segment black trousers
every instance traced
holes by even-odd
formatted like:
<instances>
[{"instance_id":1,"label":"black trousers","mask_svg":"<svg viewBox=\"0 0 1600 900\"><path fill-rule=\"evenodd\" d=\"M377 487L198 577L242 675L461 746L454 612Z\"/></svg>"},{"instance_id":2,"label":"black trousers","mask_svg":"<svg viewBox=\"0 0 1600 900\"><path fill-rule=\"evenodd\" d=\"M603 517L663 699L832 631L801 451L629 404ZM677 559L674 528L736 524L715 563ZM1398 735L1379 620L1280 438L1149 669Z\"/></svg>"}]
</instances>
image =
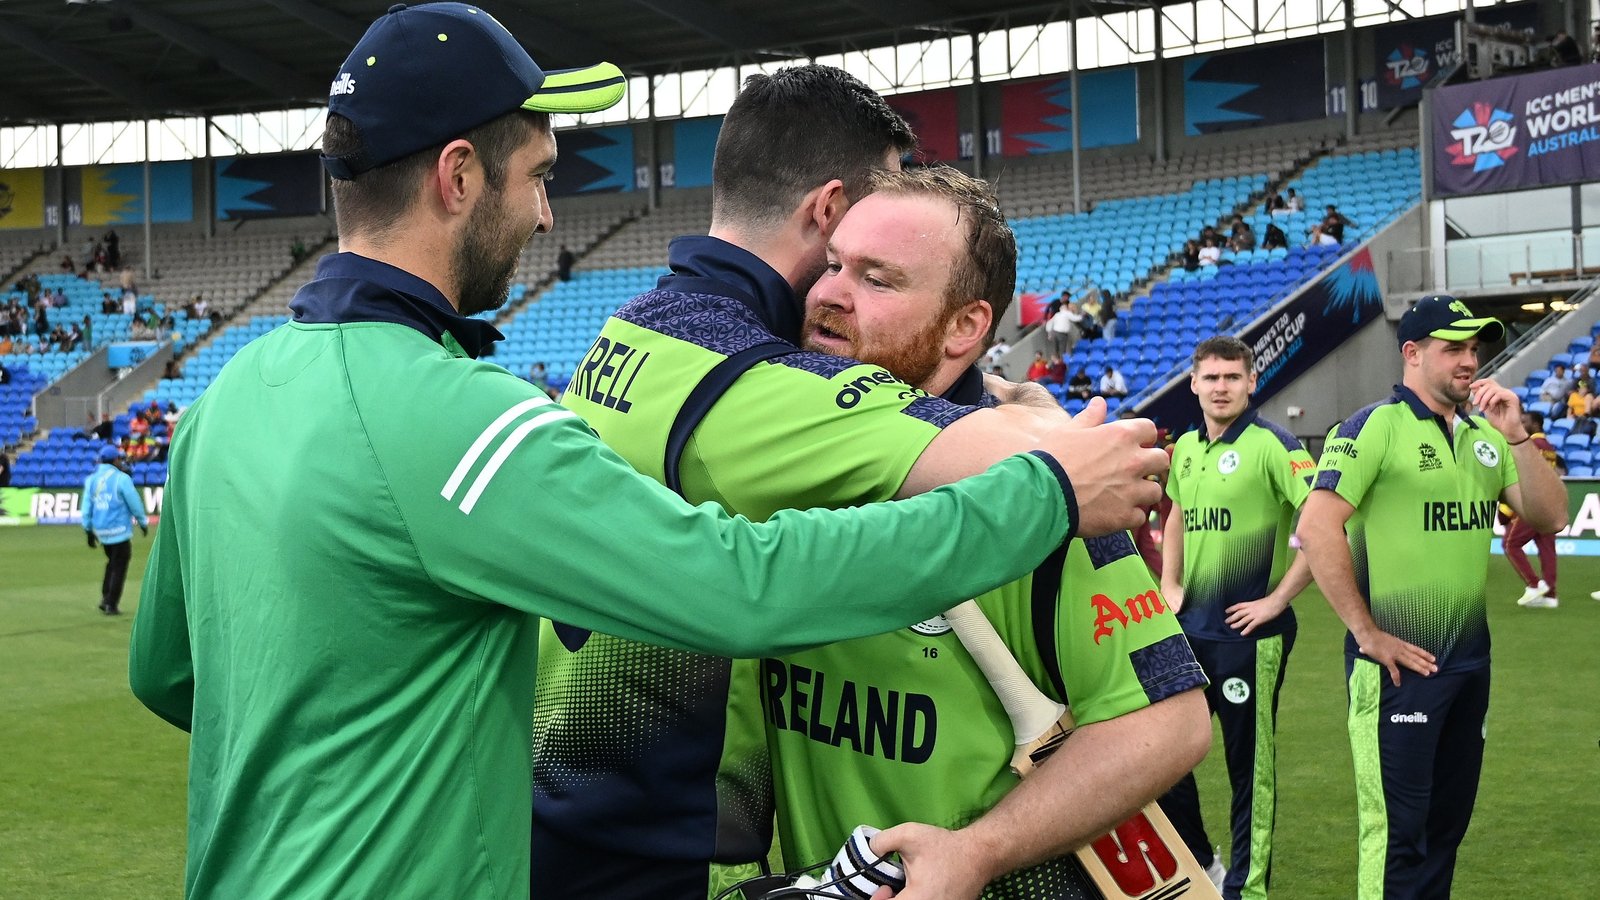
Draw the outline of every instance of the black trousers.
<instances>
[{"instance_id":1,"label":"black trousers","mask_svg":"<svg viewBox=\"0 0 1600 900\"><path fill-rule=\"evenodd\" d=\"M131 539L117 543L102 544L107 560L102 586L102 607L113 610L118 609L131 557Z\"/></svg>"}]
</instances>

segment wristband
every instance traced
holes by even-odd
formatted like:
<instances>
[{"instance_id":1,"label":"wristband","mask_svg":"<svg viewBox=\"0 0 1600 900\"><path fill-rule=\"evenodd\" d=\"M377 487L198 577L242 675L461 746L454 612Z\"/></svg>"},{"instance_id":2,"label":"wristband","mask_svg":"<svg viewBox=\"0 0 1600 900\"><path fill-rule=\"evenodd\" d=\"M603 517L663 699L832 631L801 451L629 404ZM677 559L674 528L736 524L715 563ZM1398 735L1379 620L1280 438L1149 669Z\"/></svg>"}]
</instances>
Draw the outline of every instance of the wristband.
<instances>
[{"instance_id":1,"label":"wristband","mask_svg":"<svg viewBox=\"0 0 1600 900\"><path fill-rule=\"evenodd\" d=\"M1508 446L1513 447L1518 446L1531 440L1532 435L1528 435L1523 439L1516 442L1512 442L1508 443Z\"/></svg>"}]
</instances>

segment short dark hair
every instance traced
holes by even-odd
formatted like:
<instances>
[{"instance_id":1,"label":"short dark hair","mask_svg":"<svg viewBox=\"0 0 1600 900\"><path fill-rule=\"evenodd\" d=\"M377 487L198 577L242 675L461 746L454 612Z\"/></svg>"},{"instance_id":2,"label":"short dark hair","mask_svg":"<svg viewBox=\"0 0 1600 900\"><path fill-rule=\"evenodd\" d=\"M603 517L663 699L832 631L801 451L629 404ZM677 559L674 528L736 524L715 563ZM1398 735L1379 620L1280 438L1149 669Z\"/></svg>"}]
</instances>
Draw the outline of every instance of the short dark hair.
<instances>
[{"instance_id":1,"label":"short dark hair","mask_svg":"<svg viewBox=\"0 0 1600 900\"><path fill-rule=\"evenodd\" d=\"M775 73L751 75L725 116L716 145L713 167L713 220L775 225L787 217L806 194L835 178L841 179L852 202L865 194L869 173L882 168L886 153L905 154L916 145L910 125L873 90L841 69L814 64L782 68Z\"/></svg>"},{"instance_id":2,"label":"short dark hair","mask_svg":"<svg viewBox=\"0 0 1600 900\"><path fill-rule=\"evenodd\" d=\"M382 234L393 228L417 198L417 182L436 161L447 141L359 174L350 180L332 179L332 189L337 223L341 234L361 233ZM548 114L516 110L474 128L459 137L471 143L481 159L488 187L497 190L503 187L509 158L535 133L551 128ZM363 139L351 119L335 114L328 114L321 148L324 156L347 157L364 153Z\"/></svg>"},{"instance_id":3,"label":"short dark hair","mask_svg":"<svg viewBox=\"0 0 1600 900\"><path fill-rule=\"evenodd\" d=\"M1012 300L1016 283L1017 245L1015 235L1000 209L997 195L990 184L951 167L940 165L913 168L899 172L879 170L872 173L867 185L871 192L897 195L930 197L948 201L956 207L958 222L967 222L965 255L953 265L943 311L947 317L974 300L986 300L992 309L993 316L987 338L992 339L996 329Z\"/></svg>"},{"instance_id":4,"label":"short dark hair","mask_svg":"<svg viewBox=\"0 0 1600 900\"><path fill-rule=\"evenodd\" d=\"M1193 354L1193 362L1195 366L1206 359L1215 358L1228 361L1243 360L1247 374L1254 371L1254 355L1250 346L1238 338L1230 335L1218 335L1200 342L1196 347Z\"/></svg>"}]
</instances>

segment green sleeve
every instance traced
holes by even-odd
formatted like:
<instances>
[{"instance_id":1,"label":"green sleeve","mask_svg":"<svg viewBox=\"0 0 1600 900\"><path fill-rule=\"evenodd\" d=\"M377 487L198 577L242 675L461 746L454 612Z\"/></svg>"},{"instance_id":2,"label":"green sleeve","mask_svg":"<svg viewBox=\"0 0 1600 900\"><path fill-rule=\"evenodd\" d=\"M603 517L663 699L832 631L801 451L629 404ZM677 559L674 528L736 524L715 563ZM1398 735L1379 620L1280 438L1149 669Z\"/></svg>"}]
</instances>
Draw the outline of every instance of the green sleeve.
<instances>
[{"instance_id":1,"label":"green sleeve","mask_svg":"<svg viewBox=\"0 0 1600 900\"><path fill-rule=\"evenodd\" d=\"M873 365L855 364L830 375L804 367L816 355L799 353L792 362L761 366L748 372L725 392L696 431L682 465L686 495L694 499L717 499L753 519L763 520L780 509L847 506L894 497L916 461L942 429L974 409L936 400ZM838 366L838 359L827 357L826 363Z\"/></svg>"},{"instance_id":2,"label":"green sleeve","mask_svg":"<svg viewBox=\"0 0 1600 900\"><path fill-rule=\"evenodd\" d=\"M1060 584L1053 608L1039 608L1032 600L1043 570L1021 585L1011 585L977 599L981 607L1036 687L1059 702L1068 703L1078 725L1110 720L1205 683L1204 675L1152 575L1127 532L1087 540L1072 539L1061 558ZM1048 659L1041 654L1041 645L1050 648Z\"/></svg>"},{"instance_id":3,"label":"green sleeve","mask_svg":"<svg viewBox=\"0 0 1600 900\"><path fill-rule=\"evenodd\" d=\"M552 404L530 410L492 457L467 446L485 423L475 422L441 443L447 463L391 453L388 481L425 571L436 584L459 595L515 607L605 634L735 658L767 656L906 626L1028 572L1067 535L1070 523L1064 475L1049 457L1029 454L1002 461L985 473L912 499L845 510L785 510L764 524L730 516L713 502L694 507L658 483L632 470L573 414Z\"/></svg>"},{"instance_id":4,"label":"green sleeve","mask_svg":"<svg viewBox=\"0 0 1600 900\"><path fill-rule=\"evenodd\" d=\"M190 652L189 628L174 499L175 484L169 484L166 490L156 538L151 548L142 584L139 605L131 631L129 658L129 681L133 692L144 705L163 719L188 732L191 727L194 697L194 664Z\"/></svg>"},{"instance_id":5,"label":"green sleeve","mask_svg":"<svg viewBox=\"0 0 1600 900\"><path fill-rule=\"evenodd\" d=\"M1390 419L1386 408L1380 407L1367 416L1343 423L1323 448L1314 488L1333 490L1353 507L1358 507L1380 472L1388 449L1390 430Z\"/></svg>"},{"instance_id":6,"label":"green sleeve","mask_svg":"<svg viewBox=\"0 0 1600 900\"><path fill-rule=\"evenodd\" d=\"M1283 452L1274 455L1269 463L1269 478L1282 502L1293 509L1298 509L1309 494L1315 475L1316 465L1304 447L1297 442L1294 448L1283 447Z\"/></svg>"}]
</instances>

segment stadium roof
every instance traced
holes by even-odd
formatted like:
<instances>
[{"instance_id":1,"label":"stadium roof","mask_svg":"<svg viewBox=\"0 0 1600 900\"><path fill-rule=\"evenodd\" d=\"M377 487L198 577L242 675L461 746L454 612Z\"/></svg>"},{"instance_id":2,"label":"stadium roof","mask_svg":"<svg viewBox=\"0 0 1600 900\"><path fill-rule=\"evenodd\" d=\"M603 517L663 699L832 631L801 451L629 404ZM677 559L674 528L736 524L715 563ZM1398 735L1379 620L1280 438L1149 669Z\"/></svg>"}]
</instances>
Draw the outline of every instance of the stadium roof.
<instances>
[{"instance_id":1,"label":"stadium roof","mask_svg":"<svg viewBox=\"0 0 1600 900\"><path fill-rule=\"evenodd\" d=\"M324 103L331 75L370 22L389 6L388 0L0 0L0 89L0 124L98 121L247 112ZM634 76L790 59L1064 19L1069 4L990 0L721 0L484 0L481 6L500 18L546 69L610 60ZM1085 14L1150 6L1143 0L1100 0L1077 4Z\"/></svg>"}]
</instances>

